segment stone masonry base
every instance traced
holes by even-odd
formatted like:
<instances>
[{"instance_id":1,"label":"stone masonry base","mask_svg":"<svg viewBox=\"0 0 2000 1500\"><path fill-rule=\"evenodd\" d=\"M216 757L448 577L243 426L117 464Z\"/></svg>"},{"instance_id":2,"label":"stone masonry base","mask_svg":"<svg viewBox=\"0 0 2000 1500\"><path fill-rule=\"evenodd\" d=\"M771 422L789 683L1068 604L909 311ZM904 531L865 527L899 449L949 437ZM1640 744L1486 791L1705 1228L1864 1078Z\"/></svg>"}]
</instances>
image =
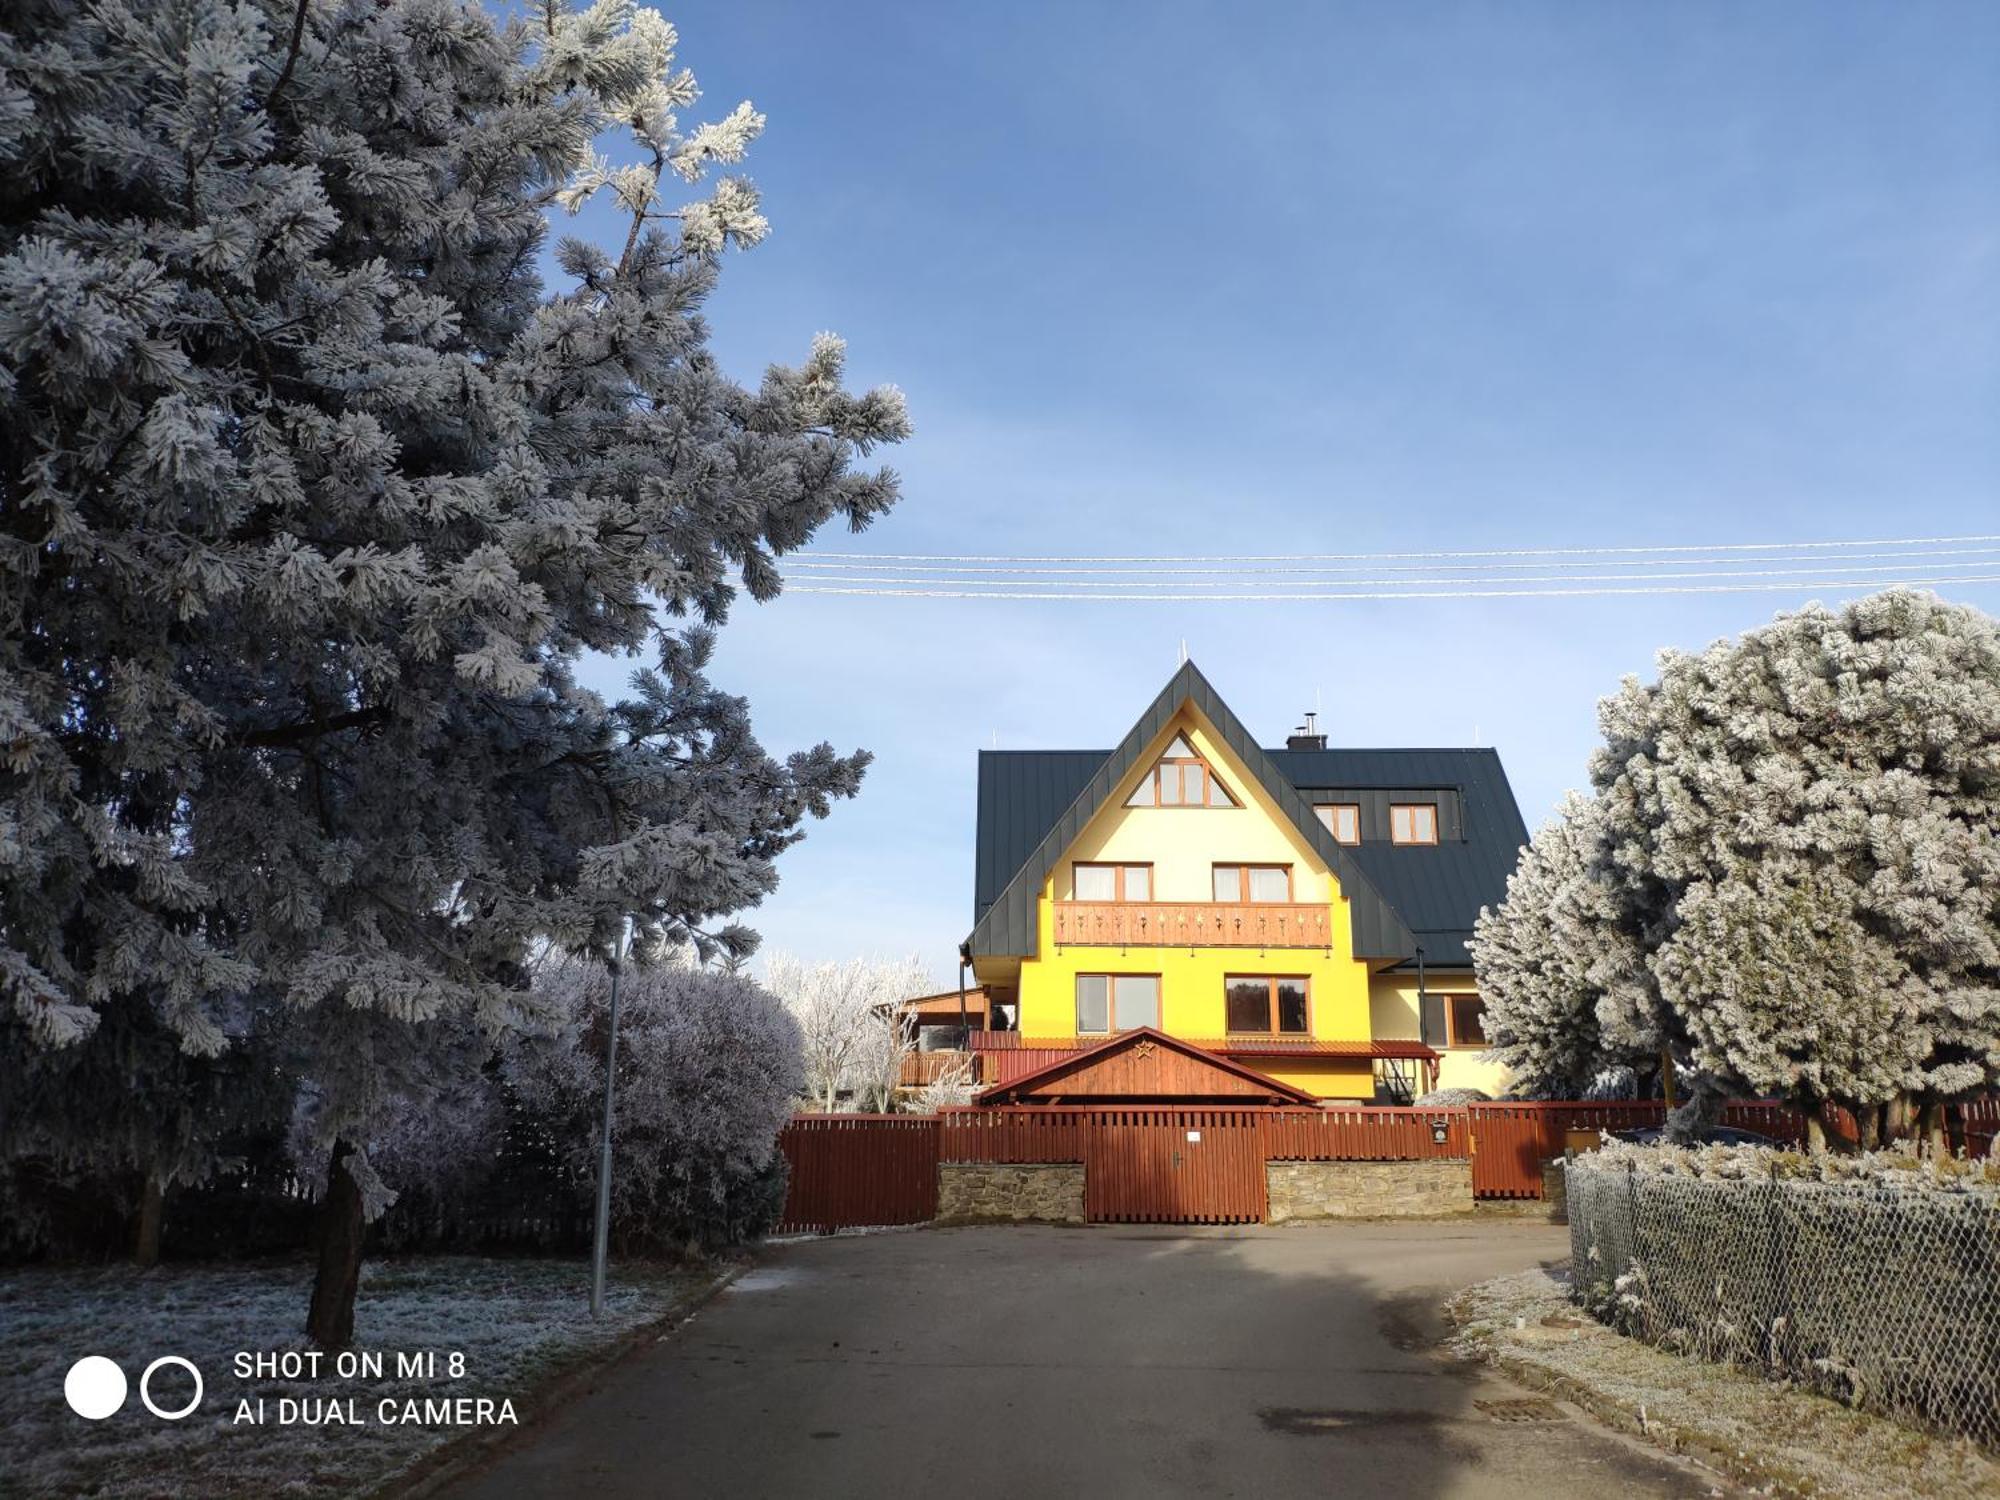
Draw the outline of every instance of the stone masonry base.
<instances>
[{"instance_id":1,"label":"stone masonry base","mask_svg":"<svg viewBox=\"0 0 2000 1500\"><path fill-rule=\"evenodd\" d=\"M941 1163L938 1168L938 1223L1031 1223L1084 1224L1084 1167L1080 1164Z\"/></svg>"},{"instance_id":2,"label":"stone masonry base","mask_svg":"<svg viewBox=\"0 0 2000 1500\"><path fill-rule=\"evenodd\" d=\"M1268 1193L1267 1223L1347 1218L1429 1217L1472 1211L1474 1204L1470 1161L1456 1160L1387 1161L1273 1162L1266 1165Z\"/></svg>"}]
</instances>

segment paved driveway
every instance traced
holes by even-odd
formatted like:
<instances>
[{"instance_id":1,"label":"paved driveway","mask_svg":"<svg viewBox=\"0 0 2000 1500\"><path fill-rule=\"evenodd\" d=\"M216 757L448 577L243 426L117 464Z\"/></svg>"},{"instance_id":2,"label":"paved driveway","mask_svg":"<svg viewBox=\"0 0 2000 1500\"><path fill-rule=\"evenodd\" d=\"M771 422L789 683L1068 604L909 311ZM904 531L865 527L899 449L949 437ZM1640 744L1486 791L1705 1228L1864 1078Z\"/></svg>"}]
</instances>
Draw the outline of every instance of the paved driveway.
<instances>
[{"instance_id":1,"label":"paved driveway","mask_svg":"<svg viewBox=\"0 0 2000 1500\"><path fill-rule=\"evenodd\" d=\"M1530 1222L1310 1228L970 1228L853 1237L782 1245L682 1329L636 1356L486 1469L446 1492L459 1500L606 1500L643 1496L1287 1496L1529 1496L1540 1499L1710 1495L1713 1481L1552 1407L1537 1420L1501 1420L1531 1393L1435 1351L1441 1297L1453 1288L1565 1255L1566 1232Z\"/></svg>"}]
</instances>

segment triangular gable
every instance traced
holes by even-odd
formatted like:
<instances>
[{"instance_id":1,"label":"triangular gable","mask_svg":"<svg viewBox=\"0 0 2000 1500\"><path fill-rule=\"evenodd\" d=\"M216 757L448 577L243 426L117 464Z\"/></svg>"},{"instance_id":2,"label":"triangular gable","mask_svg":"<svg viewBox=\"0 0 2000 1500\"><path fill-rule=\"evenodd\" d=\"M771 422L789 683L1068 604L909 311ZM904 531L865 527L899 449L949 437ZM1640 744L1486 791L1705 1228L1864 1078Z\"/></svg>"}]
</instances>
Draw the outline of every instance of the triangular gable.
<instances>
[{"instance_id":1,"label":"triangular gable","mask_svg":"<svg viewBox=\"0 0 2000 1500\"><path fill-rule=\"evenodd\" d=\"M1144 1027L1119 1034L1081 1053L1069 1054L1039 1069L981 1092L974 1101L980 1105L1023 1102L1201 1099L1280 1104L1317 1104L1317 1096L1153 1029Z\"/></svg>"},{"instance_id":2,"label":"triangular gable","mask_svg":"<svg viewBox=\"0 0 2000 1500\"><path fill-rule=\"evenodd\" d=\"M1409 958L1417 951L1415 937L1344 848L1332 836L1301 795L1190 660L1183 664L1117 747L1107 757L979 919L965 945L972 955L1034 955L1037 945L1036 906L1044 880L1062 854L1074 842L1155 739L1186 704L1191 704L1206 718L1221 741L1334 874L1352 912L1354 953L1367 958Z\"/></svg>"}]
</instances>

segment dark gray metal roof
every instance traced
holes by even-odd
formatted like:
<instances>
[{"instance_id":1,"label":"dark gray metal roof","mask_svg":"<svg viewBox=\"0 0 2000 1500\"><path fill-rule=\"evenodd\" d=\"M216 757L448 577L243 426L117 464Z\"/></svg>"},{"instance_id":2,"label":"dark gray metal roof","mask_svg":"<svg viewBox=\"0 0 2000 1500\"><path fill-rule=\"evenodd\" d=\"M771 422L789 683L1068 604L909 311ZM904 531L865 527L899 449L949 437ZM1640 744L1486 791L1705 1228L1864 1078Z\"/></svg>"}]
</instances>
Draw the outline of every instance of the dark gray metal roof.
<instances>
[{"instance_id":1,"label":"dark gray metal roof","mask_svg":"<svg viewBox=\"0 0 2000 1500\"><path fill-rule=\"evenodd\" d=\"M1493 749L1377 749L1265 750L1257 746L1191 663L1184 666L1116 751L985 751L979 758L974 953L1033 953L1035 902L1047 872L1166 721L1191 697L1335 872L1354 912L1356 953L1411 960L1421 945L1427 965L1469 966L1465 944L1482 905L1497 904L1528 834L1498 755ZM1440 842L1434 846L1393 845L1387 838L1387 805L1440 794ZM1355 847L1336 844L1311 810L1313 802L1361 803L1363 843Z\"/></svg>"},{"instance_id":2,"label":"dark gray metal roof","mask_svg":"<svg viewBox=\"0 0 2000 1500\"><path fill-rule=\"evenodd\" d=\"M993 856L993 868L1011 867L989 897L982 885L969 947L974 954L1032 954L1036 944L1036 905L1046 873L1087 824L1114 787L1185 704L1192 704L1338 879L1351 908L1354 952L1371 957L1404 957L1414 953L1418 940L1351 855L1320 823L1311 806L1190 661L1181 666L1116 749L1097 756L1093 767L1077 767L1078 752L1056 752L1074 758L1067 766L1053 759L1031 769L1026 778L1050 815L1035 842L1024 850L1015 845ZM1007 809L995 819L1010 832L1026 833L1042 816L1017 813L1010 786L989 779L988 762L999 754L989 751L981 755L977 867L982 882L989 867L987 806ZM1048 806L1062 792L1062 774L1082 772L1068 802Z\"/></svg>"}]
</instances>

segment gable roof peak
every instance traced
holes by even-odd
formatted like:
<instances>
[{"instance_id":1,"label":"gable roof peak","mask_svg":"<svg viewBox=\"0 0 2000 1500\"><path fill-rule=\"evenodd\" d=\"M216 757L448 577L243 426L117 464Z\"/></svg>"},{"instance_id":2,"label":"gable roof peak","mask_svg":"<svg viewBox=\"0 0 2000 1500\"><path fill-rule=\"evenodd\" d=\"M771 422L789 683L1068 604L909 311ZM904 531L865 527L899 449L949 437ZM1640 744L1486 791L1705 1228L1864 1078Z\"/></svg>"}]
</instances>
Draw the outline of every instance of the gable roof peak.
<instances>
[{"instance_id":1,"label":"gable roof peak","mask_svg":"<svg viewBox=\"0 0 2000 1500\"><path fill-rule=\"evenodd\" d=\"M1037 951L1036 906L1043 880L1144 752L1185 707L1191 706L1213 729L1224 750L1238 762L1338 881L1351 913L1353 952L1359 956L1404 958L1415 954L1415 937L1349 853L1314 814L1313 809L1189 658L1179 667L1114 750L1107 754L1057 821L1007 880L998 898L978 918L965 946L973 954L1031 955Z\"/></svg>"}]
</instances>

